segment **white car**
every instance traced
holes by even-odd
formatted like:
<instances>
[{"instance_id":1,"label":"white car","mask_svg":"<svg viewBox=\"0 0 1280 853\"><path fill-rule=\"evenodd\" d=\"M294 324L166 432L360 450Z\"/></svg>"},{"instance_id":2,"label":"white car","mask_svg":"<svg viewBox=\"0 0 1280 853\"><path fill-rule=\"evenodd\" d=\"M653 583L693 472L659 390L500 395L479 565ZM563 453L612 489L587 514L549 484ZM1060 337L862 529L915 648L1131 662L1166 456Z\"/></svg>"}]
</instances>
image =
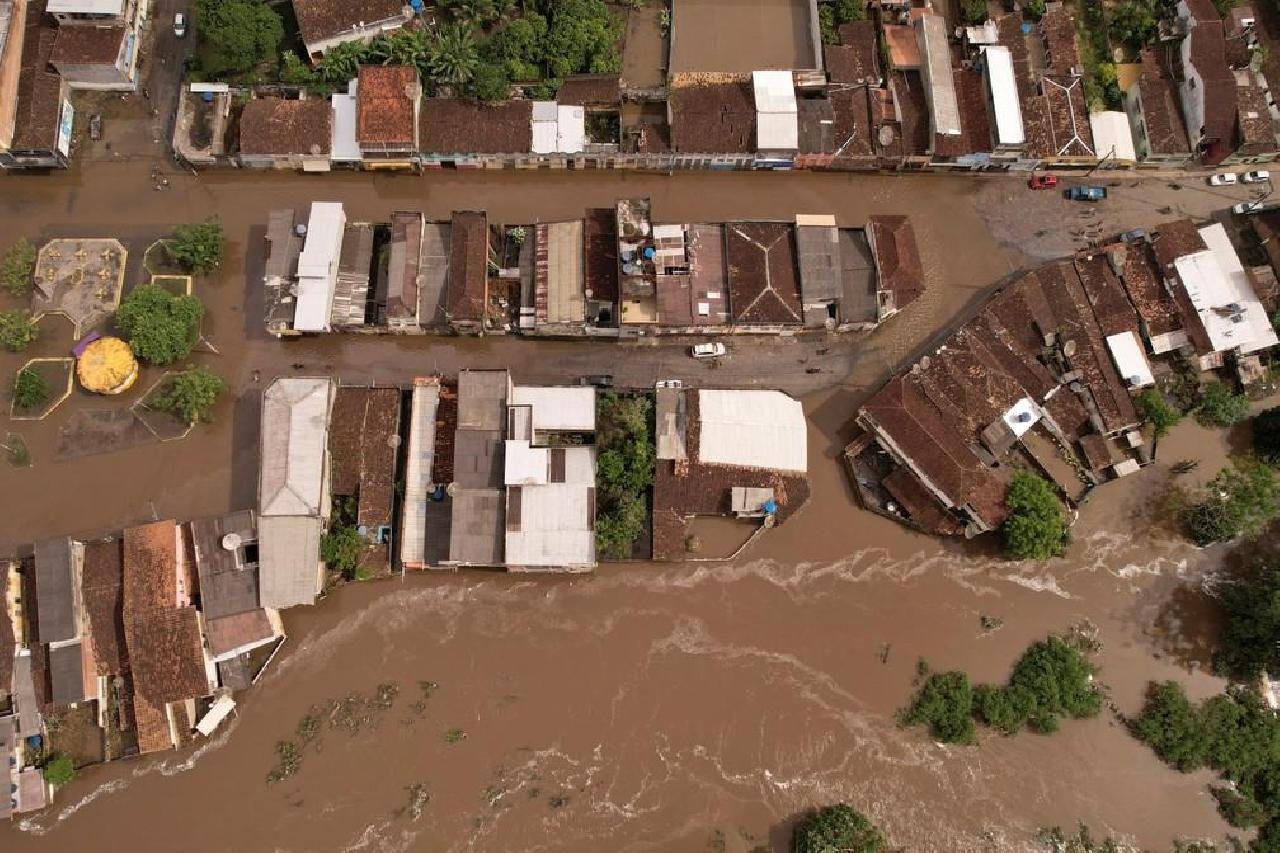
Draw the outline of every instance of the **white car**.
<instances>
[{"instance_id":1,"label":"white car","mask_svg":"<svg viewBox=\"0 0 1280 853\"><path fill-rule=\"evenodd\" d=\"M710 342L696 345L691 348L690 355L695 358L711 358L726 355L727 349L723 343L717 342Z\"/></svg>"},{"instance_id":2,"label":"white car","mask_svg":"<svg viewBox=\"0 0 1280 853\"><path fill-rule=\"evenodd\" d=\"M185 12L177 11L174 16L173 29L175 36L180 38L185 36L187 28L187 20Z\"/></svg>"},{"instance_id":3,"label":"white car","mask_svg":"<svg viewBox=\"0 0 1280 853\"><path fill-rule=\"evenodd\" d=\"M1261 170L1243 173L1240 177L1243 183L1261 183L1270 180L1270 175L1269 171Z\"/></svg>"},{"instance_id":4,"label":"white car","mask_svg":"<svg viewBox=\"0 0 1280 853\"><path fill-rule=\"evenodd\" d=\"M1233 173L1221 173L1210 176L1207 182L1212 186L1228 186L1237 184L1239 181L1237 174Z\"/></svg>"},{"instance_id":5,"label":"white car","mask_svg":"<svg viewBox=\"0 0 1280 853\"><path fill-rule=\"evenodd\" d=\"M1254 201L1256 202L1242 202L1237 204L1232 207L1232 213L1239 215L1254 214L1264 210L1263 203Z\"/></svg>"}]
</instances>

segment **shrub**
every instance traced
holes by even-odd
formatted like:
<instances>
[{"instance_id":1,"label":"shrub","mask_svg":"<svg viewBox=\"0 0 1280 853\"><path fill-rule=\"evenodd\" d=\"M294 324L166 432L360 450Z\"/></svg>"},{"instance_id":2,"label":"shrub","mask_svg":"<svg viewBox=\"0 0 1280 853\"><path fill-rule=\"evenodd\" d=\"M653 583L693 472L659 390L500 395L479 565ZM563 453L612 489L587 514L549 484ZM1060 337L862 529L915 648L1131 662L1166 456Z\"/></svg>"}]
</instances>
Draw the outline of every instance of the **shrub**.
<instances>
[{"instance_id":1,"label":"shrub","mask_svg":"<svg viewBox=\"0 0 1280 853\"><path fill-rule=\"evenodd\" d=\"M597 444L599 451L597 466L598 509L596 523L596 549L608 557L625 558L630 556L634 542L643 535L648 514L646 496L654 477L655 457L651 423L652 399L646 395L627 397L607 393L600 396L597 405Z\"/></svg>"},{"instance_id":2,"label":"shrub","mask_svg":"<svg viewBox=\"0 0 1280 853\"><path fill-rule=\"evenodd\" d=\"M1280 465L1280 407L1273 407L1262 412L1253 419L1253 445L1254 453L1263 461L1271 465Z\"/></svg>"},{"instance_id":3,"label":"shrub","mask_svg":"<svg viewBox=\"0 0 1280 853\"><path fill-rule=\"evenodd\" d=\"M343 577L349 580L355 579L359 562L364 550L364 541L355 527L340 524L336 524L326 532L321 541L321 558L329 568L339 572Z\"/></svg>"},{"instance_id":4,"label":"shrub","mask_svg":"<svg viewBox=\"0 0 1280 853\"><path fill-rule=\"evenodd\" d=\"M930 674L901 718L903 723L910 726L927 724L931 737L946 743L969 744L975 742L975 729L973 719L974 701L973 692L967 674L957 671Z\"/></svg>"},{"instance_id":5,"label":"shrub","mask_svg":"<svg viewBox=\"0 0 1280 853\"><path fill-rule=\"evenodd\" d=\"M135 288L123 301L116 315L116 325L129 337L131 346L135 354L157 365L167 365L189 354L194 344L204 308L195 297L174 295L156 285L147 284Z\"/></svg>"},{"instance_id":6,"label":"shrub","mask_svg":"<svg viewBox=\"0 0 1280 853\"><path fill-rule=\"evenodd\" d=\"M1144 421L1152 425L1155 439L1163 438L1181 419L1181 413L1167 402L1163 394L1155 388L1147 388L1136 399L1136 406Z\"/></svg>"},{"instance_id":7,"label":"shrub","mask_svg":"<svg viewBox=\"0 0 1280 853\"><path fill-rule=\"evenodd\" d=\"M28 367L18 371L15 375L11 391L11 396L15 405L19 409L33 409L45 403L49 398L51 393L48 383L41 374Z\"/></svg>"},{"instance_id":8,"label":"shrub","mask_svg":"<svg viewBox=\"0 0 1280 853\"><path fill-rule=\"evenodd\" d=\"M963 9L966 22L971 25L981 25L988 19L988 8L986 0L963 0Z\"/></svg>"},{"instance_id":9,"label":"shrub","mask_svg":"<svg viewBox=\"0 0 1280 853\"><path fill-rule=\"evenodd\" d=\"M50 758L42 767L42 772L46 782L55 787L59 787L69 783L75 778L76 768L70 756L59 754Z\"/></svg>"},{"instance_id":10,"label":"shrub","mask_svg":"<svg viewBox=\"0 0 1280 853\"><path fill-rule=\"evenodd\" d=\"M1046 0L1025 0L1022 5L1023 11L1033 20L1040 20L1043 16L1046 10Z\"/></svg>"},{"instance_id":11,"label":"shrub","mask_svg":"<svg viewBox=\"0 0 1280 853\"><path fill-rule=\"evenodd\" d=\"M0 311L0 345L13 352L19 352L24 350L38 338L39 329L37 323L32 320L29 312L25 310L15 310L11 311Z\"/></svg>"},{"instance_id":12,"label":"shrub","mask_svg":"<svg viewBox=\"0 0 1280 853\"><path fill-rule=\"evenodd\" d=\"M1002 528L1005 552L1012 559L1046 559L1063 554L1068 540L1068 529L1062 505L1048 482L1041 478L1025 472L1015 472L1011 480L1004 502L1010 513Z\"/></svg>"},{"instance_id":13,"label":"shrub","mask_svg":"<svg viewBox=\"0 0 1280 853\"><path fill-rule=\"evenodd\" d=\"M20 239L11 245L0 260L0 285L14 297L25 297L30 289L38 253L34 245L26 239Z\"/></svg>"},{"instance_id":14,"label":"shrub","mask_svg":"<svg viewBox=\"0 0 1280 853\"><path fill-rule=\"evenodd\" d=\"M793 832L792 848L794 853L877 853L886 849L886 842L882 834L863 814L844 803L837 803L811 812L798 823Z\"/></svg>"},{"instance_id":15,"label":"shrub","mask_svg":"<svg viewBox=\"0 0 1280 853\"><path fill-rule=\"evenodd\" d=\"M1280 507L1280 486L1272 469L1256 460L1245 459L1236 461L1221 470L1182 511L1189 536L1197 545L1206 546L1214 543L1230 541L1240 536L1257 534L1275 515Z\"/></svg>"},{"instance_id":16,"label":"shrub","mask_svg":"<svg viewBox=\"0 0 1280 853\"><path fill-rule=\"evenodd\" d=\"M428 48L429 56L427 63L431 79L440 84L459 86L469 83L473 78L479 64L478 45L469 27L453 24L440 27Z\"/></svg>"},{"instance_id":17,"label":"shrub","mask_svg":"<svg viewBox=\"0 0 1280 853\"><path fill-rule=\"evenodd\" d=\"M1219 381L1213 381L1204 386L1200 403L1196 411L1196 420L1205 426L1230 427L1243 418L1247 411L1249 403L1246 394L1234 394L1227 385Z\"/></svg>"},{"instance_id":18,"label":"shrub","mask_svg":"<svg viewBox=\"0 0 1280 853\"><path fill-rule=\"evenodd\" d=\"M155 408L173 414L189 424L209 420L209 412L216 402L219 395L227 389L225 381L215 373L203 367L194 367L172 376L153 404Z\"/></svg>"},{"instance_id":19,"label":"shrub","mask_svg":"<svg viewBox=\"0 0 1280 853\"><path fill-rule=\"evenodd\" d=\"M172 260L188 271L200 274L206 274L219 265L225 248L225 240L220 223L215 216L203 222L178 226L169 242L165 244L166 251Z\"/></svg>"},{"instance_id":20,"label":"shrub","mask_svg":"<svg viewBox=\"0 0 1280 853\"><path fill-rule=\"evenodd\" d=\"M1109 8L1108 13L1110 36L1114 42L1122 43L1136 49L1152 42L1156 36L1159 14L1155 0L1121 0Z\"/></svg>"},{"instance_id":21,"label":"shrub","mask_svg":"<svg viewBox=\"0 0 1280 853\"><path fill-rule=\"evenodd\" d=\"M1033 701L1031 697L1020 689L983 684L974 688L974 701L975 713L981 722L1008 735L1016 734L1026 722L1031 712Z\"/></svg>"}]
</instances>

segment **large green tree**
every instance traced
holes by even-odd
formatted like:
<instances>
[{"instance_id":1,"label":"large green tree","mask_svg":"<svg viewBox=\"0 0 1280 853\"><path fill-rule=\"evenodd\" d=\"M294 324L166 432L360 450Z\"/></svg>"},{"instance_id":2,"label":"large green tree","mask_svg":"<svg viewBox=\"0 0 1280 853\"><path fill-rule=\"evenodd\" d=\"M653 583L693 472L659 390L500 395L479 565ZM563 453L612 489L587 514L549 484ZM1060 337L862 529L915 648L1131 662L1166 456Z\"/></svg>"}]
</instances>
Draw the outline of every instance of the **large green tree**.
<instances>
[{"instance_id":1,"label":"large green tree","mask_svg":"<svg viewBox=\"0 0 1280 853\"><path fill-rule=\"evenodd\" d=\"M225 250L225 239L221 225L217 217L211 217L203 222L181 225L176 228L173 235L165 245L166 252L173 261L189 272L200 274L206 274L218 266Z\"/></svg>"},{"instance_id":2,"label":"large green tree","mask_svg":"<svg viewBox=\"0 0 1280 853\"><path fill-rule=\"evenodd\" d=\"M238 75L268 64L273 65L277 60L279 47L284 35L282 19L274 9L259 0L194 0L193 11L195 30L200 41L198 58L201 69L208 75L215 78Z\"/></svg>"},{"instance_id":3,"label":"large green tree","mask_svg":"<svg viewBox=\"0 0 1280 853\"><path fill-rule=\"evenodd\" d=\"M0 346L14 352L19 352L25 349L38 338L39 327L32 319L29 312L25 310L15 310L13 311L0 311Z\"/></svg>"},{"instance_id":4,"label":"large green tree","mask_svg":"<svg viewBox=\"0 0 1280 853\"><path fill-rule=\"evenodd\" d=\"M1148 388L1139 395L1136 400L1136 408L1145 421L1151 424L1156 440L1163 437L1181 420L1181 414L1178 410L1168 403L1164 395L1158 390L1154 388Z\"/></svg>"},{"instance_id":5,"label":"large green tree","mask_svg":"<svg viewBox=\"0 0 1280 853\"><path fill-rule=\"evenodd\" d=\"M12 295L16 297L24 297L29 292L38 255L36 248L31 242L25 239L20 239L10 246L0 260L0 285Z\"/></svg>"},{"instance_id":6,"label":"large green tree","mask_svg":"<svg viewBox=\"0 0 1280 853\"><path fill-rule=\"evenodd\" d=\"M1204 385L1200 402L1196 411L1196 419L1204 426L1229 427L1241 420L1247 412L1249 403L1247 396L1240 393L1234 393L1224 382L1214 381Z\"/></svg>"},{"instance_id":7,"label":"large green tree","mask_svg":"<svg viewBox=\"0 0 1280 853\"><path fill-rule=\"evenodd\" d=\"M1214 659L1215 669L1238 681L1251 682L1264 673L1280 679L1280 563L1256 563L1219 584L1216 590L1223 621L1221 637Z\"/></svg>"},{"instance_id":8,"label":"large green tree","mask_svg":"<svg viewBox=\"0 0 1280 853\"><path fill-rule=\"evenodd\" d=\"M227 388L225 381L215 373L198 365L176 374L170 378L157 396L153 406L161 410L169 412L190 424L209 420L209 413L219 397Z\"/></svg>"},{"instance_id":9,"label":"large green tree","mask_svg":"<svg viewBox=\"0 0 1280 853\"><path fill-rule=\"evenodd\" d=\"M794 853L879 853L887 848L886 841L878 829L861 813L845 803L837 803L809 812L794 828L792 846Z\"/></svg>"},{"instance_id":10,"label":"large green tree","mask_svg":"<svg viewBox=\"0 0 1280 853\"><path fill-rule=\"evenodd\" d=\"M1020 471L1014 473L1008 487L1005 502L1010 513L1002 528L1005 552L1012 559L1046 559L1063 554L1068 540L1068 528L1062 505L1049 483L1040 477Z\"/></svg>"},{"instance_id":11,"label":"large green tree","mask_svg":"<svg viewBox=\"0 0 1280 853\"><path fill-rule=\"evenodd\" d=\"M1191 539L1201 546L1230 541L1240 536L1255 534L1280 511L1280 484L1273 469L1255 459L1240 459L1223 468L1206 486L1195 493L1182 512Z\"/></svg>"},{"instance_id":12,"label":"large green tree","mask_svg":"<svg viewBox=\"0 0 1280 853\"><path fill-rule=\"evenodd\" d=\"M135 288L122 302L115 318L117 326L127 335L134 353L156 365L168 365L187 355L194 345L204 307L195 297L175 295L156 285L147 284Z\"/></svg>"}]
</instances>

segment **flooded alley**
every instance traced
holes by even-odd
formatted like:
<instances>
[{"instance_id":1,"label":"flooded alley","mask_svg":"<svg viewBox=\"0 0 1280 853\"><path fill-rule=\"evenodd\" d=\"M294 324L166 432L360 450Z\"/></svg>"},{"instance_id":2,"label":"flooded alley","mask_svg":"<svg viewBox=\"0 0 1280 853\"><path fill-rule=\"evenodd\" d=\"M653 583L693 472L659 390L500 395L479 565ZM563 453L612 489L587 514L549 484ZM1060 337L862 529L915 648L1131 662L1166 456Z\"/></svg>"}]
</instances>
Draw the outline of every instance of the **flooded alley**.
<instances>
[{"instance_id":1,"label":"flooded alley","mask_svg":"<svg viewBox=\"0 0 1280 853\"><path fill-rule=\"evenodd\" d=\"M533 578L474 572L353 585L285 616L289 639L263 679L246 693L231 724L197 749L88 769L62 792L53 808L0 830L4 851L78 850L126 836L135 850L230 850L786 850L790 818L813 805L843 800L858 806L904 850L1031 851L1037 827L1083 823L1158 851L1185 837L1220 839L1227 833L1202 776L1169 771L1111 715L1066 723L1055 736L985 734L979 747L943 747L895 724L922 658L936 669L964 668L975 680L1002 680L1027 643L1087 619L1101 631L1100 676L1121 712L1136 712L1147 680L1177 678L1200 696L1221 686L1203 672L1208 625L1201 588L1223 557L1176 542L1159 522L1172 462L1194 456L1214 470L1231 441L1180 424L1156 465L1103 490L1084 507L1068 557L1034 565L1005 562L989 542L963 545L926 538L858 508L838 461L850 416L868 392L974 309L989 290L1060 242L1068 202L1039 199L1023 221L1011 222L999 199L1025 191L1016 177L922 176L505 173L388 178L365 175L172 174L168 191L151 191L145 162L96 163L95 174L0 179L0 226L6 239L112 235L141 246L181 223L218 215L231 242L220 272L199 284L210 350L193 357L226 377L232 391L188 439L54 461L61 430L91 402L78 392L46 422L5 424L24 435L36 464L28 469L0 468L6 508L0 551L53 534L87 535L152 518L201 516L254 504L259 392L274 376L299 371L391 383L461 367L509 367L519 381L551 381L598 370L603 357L625 385L671 376L700 379L682 345L344 336L281 343L262 331L257 279L267 210L319 200L343 201L351 218L383 219L393 210L485 209L494 222L550 221L644 194L662 220L789 219L797 213L833 213L841 224L860 225L869 213L907 213L914 221L929 287L917 303L871 335L733 343L744 356L699 381L730 387L780 387L805 398L812 500L793 520L765 535L732 563L603 565L592 577ZM1119 187L1098 228L1142 227L1177 214L1205 216L1225 205L1222 196L1153 187L1140 198ZM295 774L269 785L278 742L299 737L307 730ZM52 325L27 355L63 354L70 332ZM304 719L359 705L361 712L313 729ZM5 353L0 368L8 376L22 360ZM126 287L141 278L131 259Z\"/></svg>"}]
</instances>

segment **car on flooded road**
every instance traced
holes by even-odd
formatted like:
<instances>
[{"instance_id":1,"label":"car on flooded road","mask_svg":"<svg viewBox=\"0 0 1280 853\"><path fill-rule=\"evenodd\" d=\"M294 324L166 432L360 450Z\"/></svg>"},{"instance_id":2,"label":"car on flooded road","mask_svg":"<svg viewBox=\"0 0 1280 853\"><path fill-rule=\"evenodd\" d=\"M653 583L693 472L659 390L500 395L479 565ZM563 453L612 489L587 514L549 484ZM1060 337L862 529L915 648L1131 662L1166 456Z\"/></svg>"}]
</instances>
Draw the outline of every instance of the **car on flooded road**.
<instances>
[{"instance_id":1,"label":"car on flooded road","mask_svg":"<svg viewBox=\"0 0 1280 853\"><path fill-rule=\"evenodd\" d=\"M1068 200L1083 201L1100 201L1107 198L1107 190L1105 187L1093 185L1081 185L1071 187L1065 191L1064 195Z\"/></svg>"},{"instance_id":2,"label":"car on flooded road","mask_svg":"<svg viewBox=\"0 0 1280 853\"><path fill-rule=\"evenodd\" d=\"M1058 178L1053 175L1033 175L1028 181L1028 187L1033 190L1050 189L1057 187L1058 183Z\"/></svg>"},{"instance_id":3,"label":"car on flooded road","mask_svg":"<svg viewBox=\"0 0 1280 853\"><path fill-rule=\"evenodd\" d=\"M1246 215L1258 213L1264 210L1264 206L1261 202L1253 201L1248 202L1242 202L1237 204L1232 207L1233 214L1240 215Z\"/></svg>"},{"instance_id":4,"label":"car on flooded road","mask_svg":"<svg viewBox=\"0 0 1280 853\"><path fill-rule=\"evenodd\" d=\"M724 343L718 342L708 342L692 346L690 351L690 355L695 358L712 358L726 355L727 349Z\"/></svg>"},{"instance_id":5,"label":"car on flooded road","mask_svg":"<svg viewBox=\"0 0 1280 853\"><path fill-rule=\"evenodd\" d=\"M1207 179L1208 184L1212 186L1229 186L1236 185L1239 181L1239 177L1234 173L1219 173L1211 176Z\"/></svg>"},{"instance_id":6,"label":"car on flooded road","mask_svg":"<svg viewBox=\"0 0 1280 853\"><path fill-rule=\"evenodd\" d=\"M1256 170L1243 173L1240 176L1241 181L1246 184L1255 183L1262 183L1270 180L1270 175L1269 171L1263 170Z\"/></svg>"}]
</instances>

